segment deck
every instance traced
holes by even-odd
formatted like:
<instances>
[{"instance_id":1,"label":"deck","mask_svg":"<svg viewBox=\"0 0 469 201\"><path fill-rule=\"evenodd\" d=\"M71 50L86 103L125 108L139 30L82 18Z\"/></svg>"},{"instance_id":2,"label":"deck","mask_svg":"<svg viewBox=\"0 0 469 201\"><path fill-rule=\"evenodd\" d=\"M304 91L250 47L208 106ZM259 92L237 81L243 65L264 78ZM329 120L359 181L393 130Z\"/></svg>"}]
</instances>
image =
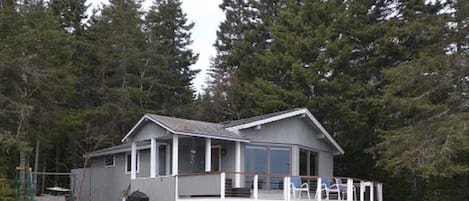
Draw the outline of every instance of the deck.
<instances>
[{"instance_id":1,"label":"deck","mask_svg":"<svg viewBox=\"0 0 469 201\"><path fill-rule=\"evenodd\" d=\"M302 195L298 198L299 189L295 189L291 180L294 177L288 176L274 176L282 179L268 179L273 175L263 175L261 180L259 176L254 174L250 175L236 173L229 175L223 172L217 173L169 176L152 178L138 178L131 181L132 191L139 190L146 193L152 199L172 201L214 201L212 200L235 201L259 200L266 201L311 201L335 200L350 201L382 201L382 184L378 182L368 181L358 179L338 177L330 178L323 178L311 176L305 177L301 177L301 183L307 186L301 193ZM324 182L332 181L330 187L324 188ZM235 182L235 179L238 174L242 182ZM306 191L311 195L309 200ZM320 193L321 196L315 196Z\"/></svg>"}]
</instances>

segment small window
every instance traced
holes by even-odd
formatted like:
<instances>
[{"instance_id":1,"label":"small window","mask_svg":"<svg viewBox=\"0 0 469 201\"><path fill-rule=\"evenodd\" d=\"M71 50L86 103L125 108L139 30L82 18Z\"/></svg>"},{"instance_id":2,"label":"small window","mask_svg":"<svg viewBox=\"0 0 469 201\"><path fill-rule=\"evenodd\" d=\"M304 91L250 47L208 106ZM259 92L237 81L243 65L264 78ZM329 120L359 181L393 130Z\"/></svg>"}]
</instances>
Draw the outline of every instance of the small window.
<instances>
[{"instance_id":1,"label":"small window","mask_svg":"<svg viewBox=\"0 0 469 201\"><path fill-rule=\"evenodd\" d=\"M131 172L131 153L126 153L126 167L125 172L126 174L130 174ZM137 167L136 172L139 173L139 161L140 155L139 157L139 153L137 150L137 154L136 167Z\"/></svg>"},{"instance_id":2,"label":"small window","mask_svg":"<svg viewBox=\"0 0 469 201\"><path fill-rule=\"evenodd\" d=\"M105 159L105 167L114 167L115 165L115 156L113 155L106 155L104 161Z\"/></svg>"}]
</instances>

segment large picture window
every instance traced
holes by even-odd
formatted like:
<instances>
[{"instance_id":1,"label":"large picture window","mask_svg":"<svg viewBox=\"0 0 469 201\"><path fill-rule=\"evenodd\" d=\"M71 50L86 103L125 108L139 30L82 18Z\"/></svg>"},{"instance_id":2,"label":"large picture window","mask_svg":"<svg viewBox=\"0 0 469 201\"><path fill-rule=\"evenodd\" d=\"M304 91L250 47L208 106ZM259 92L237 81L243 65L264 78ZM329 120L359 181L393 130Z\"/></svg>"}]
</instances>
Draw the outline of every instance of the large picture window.
<instances>
[{"instance_id":1,"label":"large picture window","mask_svg":"<svg viewBox=\"0 0 469 201\"><path fill-rule=\"evenodd\" d=\"M272 146L250 145L246 145L245 158L245 172L259 174L258 180L259 188L262 189L283 189L283 175L289 175L291 171L291 151L289 147ZM246 177L246 187L251 187L253 183L252 177Z\"/></svg>"},{"instance_id":2,"label":"large picture window","mask_svg":"<svg viewBox=\"0 0 469 201\"><path fill-rule=\"evenodd\" d=\"M126 153L126 167L125 172L126 174L130 174L131 172L131 153ZM139 169L141 168L139 168L140 155L138 151L137 150L137 154L136 167L137 167L136 172L139 173Z\"/></svg>"}]
</instances>

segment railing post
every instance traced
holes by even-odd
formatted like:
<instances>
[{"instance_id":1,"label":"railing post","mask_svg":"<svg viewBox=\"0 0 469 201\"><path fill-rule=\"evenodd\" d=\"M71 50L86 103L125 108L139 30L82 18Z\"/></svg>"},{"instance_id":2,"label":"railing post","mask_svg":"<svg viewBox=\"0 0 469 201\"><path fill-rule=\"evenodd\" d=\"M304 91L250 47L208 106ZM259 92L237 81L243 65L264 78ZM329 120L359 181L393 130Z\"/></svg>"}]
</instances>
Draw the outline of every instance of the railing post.
<instances>
[{"instance_id":1,"label":"railing post","mask_svg":"<svg viewBox=\"0 0 469 201\"><path fill-rule=\"evenodd\" d=\"M256 175L258 174L254 175L253 182L253 186L254 184L253 189L254 187L253 192L253 197L256 201L258 198L258 175Z\"/></svg>"},{"instance_id":2,"label":"railing post","mask_svg":"<svg viewBox=\"0 0 469 201\"><path fill-rule=\"evenodd\" d=\"M283 183L284 189L284 200L286 201L290 201L290 177L284 177L284 185Z\"/></svg>"},{"instance_id":3,"label":"railing post","mask_svg":"<svg viewBox=\"0 0 469 201\"><path fill-rule=\"evenodd\" d=\"M370 201L374 201L374 182L369 182L371 183L370 188Z\"/></svg>"},{"instance_id":4,"label":"railing post","mask_svg":"<svg viewBox=\"0 0 469 201\"><path fill-rule=\"evenodd\" d=\"M322 179L319 177L317 180L317 191L316 193L317 201L321 201L322 199L322 190L321 192Z\"/></svg>"},{"instance_id":5,"label":"railing post","mask_svg":"<svg viewBox=\"0 0 469 201\"><path fill-rule=\"evenodd\" d=\"M225 174L223 171L220 175L221 182L219 183L221 183L220 189L221 193L220 191L220 197L221 199L225 199Z\"/></svg>"},{"instance_id":6,"label":"railing post","mask_svg":"<svg viewBox=\"0 0 469 201\"><path fill-rule=\"evenodd\" d=\"M364 198L366 189L364 181L360 180L360 201L364 201Z\"/></svg>"},{"instance_id":7,"label":"railing post","mask_svg":"<svg viewBox=\"0 0 469 201\"><path fill-rule=\"evenodd\" d=\"M383 201L383 197L382 193L383 193L382 183L378 183L377 185L378 201Z\"/></svg>"},{"instance_id":8,"label":"railing post","mask_svg":"<svg viewBox=\"0 0 469 201\"><path fill-rule=\"evenodd\" d=\"M347 179L347 201L353 201L353 179L349 179L351 178Z\"/></svg>"}]
</instances>

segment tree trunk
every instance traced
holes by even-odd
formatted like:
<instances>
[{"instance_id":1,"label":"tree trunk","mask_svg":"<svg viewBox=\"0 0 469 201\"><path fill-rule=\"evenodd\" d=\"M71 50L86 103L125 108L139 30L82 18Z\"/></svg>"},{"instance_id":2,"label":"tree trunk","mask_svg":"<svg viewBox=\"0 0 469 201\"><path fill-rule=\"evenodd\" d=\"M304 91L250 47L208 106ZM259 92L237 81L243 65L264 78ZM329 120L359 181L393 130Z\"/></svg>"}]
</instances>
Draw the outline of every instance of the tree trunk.
<instances>
[{"instance_id":1,"label":"tree trunk","mask_svg":"<svg viewBox=\"0 0 469 201\"><path fill-rule=\"evenodd\" d=\"M34 172L39 172L38 167L39 169L39 158L40 146L40 142L38 137L36 140L35 161L34 162ZM37 174L34 174L33 177L33 185L34 191L35 193L39 192L37 190L38 179L37 181Z\"/></svg>"},{"instance_id":2,"label":"tree trunk","mask_svg":"<svg viewBox=\"0 0 469 201\"><path fill-rule=\"evenodd\" d=\"M414 185L415 201L422 201L424 200L425 188L425 181L423 177L420 173L416 173L414 176Z\"/></svg>"}]
</instances>

